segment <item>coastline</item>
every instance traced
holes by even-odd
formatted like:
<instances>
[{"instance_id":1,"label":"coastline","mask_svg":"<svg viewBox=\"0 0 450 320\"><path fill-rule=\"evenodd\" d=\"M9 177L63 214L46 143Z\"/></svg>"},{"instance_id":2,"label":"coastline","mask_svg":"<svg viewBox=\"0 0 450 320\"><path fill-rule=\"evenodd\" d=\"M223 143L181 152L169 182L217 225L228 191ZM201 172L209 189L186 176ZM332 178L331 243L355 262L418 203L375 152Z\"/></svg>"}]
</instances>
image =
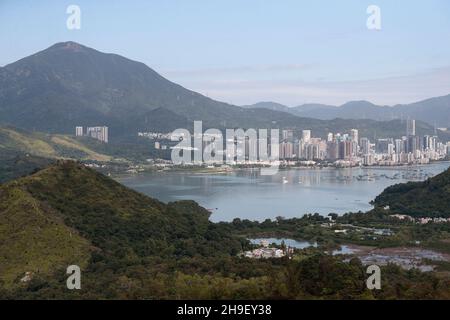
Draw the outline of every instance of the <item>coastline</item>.
<instances>
[{"instance_id":1,"label":"coastline","mask_svg":"<svg viewBox=\"0 0 450 320\"><path fill-rule=\"evenodd\" d=\"M117 179L148 174L181 174L204 175L225 175L231 173L243 171L247 172L250 171L258 171L263 167L259 166L254 167L227 167L227 169L219 168L206 168L202 167L180 168L176 168L158 169L154 168L133 172L129 172L125 171L109 174L113 179ZM280 167L278 171L292 171L297 170L306 171L329 170L346 170L350 169L381 170L407 170L413 168L425 168L435 164L448 163L450 167L450 160L441 160L439 161L434 161L427 164L406 164L391 166L384 166L380 165L368 166L338 167L332 166L294 166Z\"/></svg>"}]
</instances>

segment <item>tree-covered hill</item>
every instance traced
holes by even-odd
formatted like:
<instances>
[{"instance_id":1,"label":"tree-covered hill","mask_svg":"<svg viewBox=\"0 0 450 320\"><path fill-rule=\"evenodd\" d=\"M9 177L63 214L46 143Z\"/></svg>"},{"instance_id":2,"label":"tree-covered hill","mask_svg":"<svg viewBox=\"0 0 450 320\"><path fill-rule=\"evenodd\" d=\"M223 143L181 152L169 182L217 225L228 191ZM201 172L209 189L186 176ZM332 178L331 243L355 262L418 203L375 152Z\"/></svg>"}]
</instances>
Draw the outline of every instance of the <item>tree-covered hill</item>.
<instances>
[{"instance_id":1,"label":"tree-covered hill","mask_svg":"<svg viewBox=\"0 0 450 320\"><path fill-rule=\"evenodd\" d=\"M7 286L17 285L19 278L27 272L45 276L54 271L72 264L85 266L94 253L98 257L124 257L138 260L150 256L157 256L162 258L182 256L189 257L198 255L217 256L237 253L241 248L241 242L217 230L209 220L209 212L191 201L164 204L129 189L91 169L70 161L61 161L56 164L29 176L4 184L0 188L0 269L0 280Z\"/></svg>"},{"instance_id":2,"label":"tree-covered hill","mask_svg":"<svg viewBox=\"0 0 450 320\"><path fill-rule=\"evenodd\" d=\"M375 206L390 206L390 212L407 214L412 216L421 217L450 217L450 168L444 172L423 182L411 182L393 185L385 189L374 201Z\"/></svg>"}]
</instances>

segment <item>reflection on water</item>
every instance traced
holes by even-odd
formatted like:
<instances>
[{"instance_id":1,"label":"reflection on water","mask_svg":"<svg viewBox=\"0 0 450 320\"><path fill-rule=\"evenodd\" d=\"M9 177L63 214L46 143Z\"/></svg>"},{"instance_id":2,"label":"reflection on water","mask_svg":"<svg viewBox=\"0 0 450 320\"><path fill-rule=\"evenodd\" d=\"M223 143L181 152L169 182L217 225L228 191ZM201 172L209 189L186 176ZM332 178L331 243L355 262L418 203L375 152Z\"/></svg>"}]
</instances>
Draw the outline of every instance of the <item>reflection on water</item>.
<instances>
[{"instance_id":1,"label":"reflection on water","mask_svg":"<svg viewBox=\"0 0 450 320\"><path fill-rule=\"evenodd\" d=\"M301 216L307 213L314 213L327 214L332 212L340 214L350 211L365 211L371 208L369 203L389 185L409 181L419 181L442 172L449 167L448 161L424 166L385 168L299 169L281 170L273 176L261 176L258 170L254 169L240 170L222 174L198 174L186 172L169 172L145 174L123 177L117 180L122 183L136 190L165 202L190 199L196 201L206 208L212 210L211 221L230 221L237 217L242 219L259 220L281 216L288 218Z\"/></svg>"}]
</instances>

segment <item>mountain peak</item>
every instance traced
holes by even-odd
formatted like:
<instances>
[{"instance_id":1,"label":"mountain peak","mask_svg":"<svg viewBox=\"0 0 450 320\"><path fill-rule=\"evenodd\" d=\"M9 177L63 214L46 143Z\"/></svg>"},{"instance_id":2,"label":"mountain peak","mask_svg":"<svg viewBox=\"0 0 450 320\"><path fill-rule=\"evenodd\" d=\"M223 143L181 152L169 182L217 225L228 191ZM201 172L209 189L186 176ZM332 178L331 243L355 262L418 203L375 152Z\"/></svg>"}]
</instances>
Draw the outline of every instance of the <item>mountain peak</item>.
<instances>
[{"instance_id":1,"label":"mountain peak","mask_svg":"<svg viewBox=\"0 0 450 320\"><path fill-rule=\"evenodd\" d=\"M259 102L252 105L246 105L241 107L246 108L252 108L250 109L260 108L267 109L275 111L280 111L285 112L289 110L289 107L285 105L276 102L270 101L261 101L263 102Z\"/></svg>"},{"instance_id":2,"label":"mountain peak","mask_svg":"<svg viewBox=\"0 0 450 320\"><path fill-rule=\"evenodd\" d=\"M67 50L72 51L82 51L88 49L88 48L76 42L71 41L68 41L64 42L60 42L55 44L48 49L52 49Z\"/></svg>"},{"instance_id":3,"label":"mountain peak","mask_svg":"<svg viewBox=\"0 0 450 320\"><path fill-rule=\"evenodd\" d=\"M340 106L343 107L347 107L351 106L356 107L372 106L376 106L376 105L368 101L364 100L357 100L353 101L350 101Z\"/></svg>"}]
</instances>

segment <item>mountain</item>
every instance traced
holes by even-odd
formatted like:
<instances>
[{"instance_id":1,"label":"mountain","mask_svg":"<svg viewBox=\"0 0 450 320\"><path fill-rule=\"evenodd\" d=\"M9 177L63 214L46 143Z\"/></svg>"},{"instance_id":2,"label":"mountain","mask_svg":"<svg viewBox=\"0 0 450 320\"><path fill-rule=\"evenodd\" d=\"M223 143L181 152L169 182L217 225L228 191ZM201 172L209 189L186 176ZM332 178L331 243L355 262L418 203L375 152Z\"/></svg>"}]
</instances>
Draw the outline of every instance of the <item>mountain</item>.
<instances>
[{"instance_id":1,"label":"mountain","mask_svg":"<svg viewBox=\"0 0 450 320\"><path fill-rule=\"evenodd\" d=\"M404 105L398 105L393 107L397 116L409 117L427 122L431 124L436 124L436 126L441 127L450 128L450 94L445 96L432 98L421 101L415 103Z\"/></svg>"},{"instance_id":2,"label":"mountain","mask_svg":"<svg viewBox=\"0 0 450 320\"><path fill-rule=\"evenodd\" d=\"M85 268L96 261L100 262L99 267L104 269L106 260L117 265L119 259L126 260L128 264L141 263L148 257L168 258L200 256L215 257L237 253L241 248L240 241L219 230L209 219L210 212L191 201L187 201L165 204L129 189L111 179L72 161L60 161L55 164L32 175L0 185L0 281L5 288L21 287L21 279L28 272L35 279L48 279L55 272L65 269L68 265L75 264Z\"/></svg>"},{"instance_id":3,"label":"mountain","mask_svg":"<svg viewBox=\"0 0 450 320\"><path fill-rule=\"evenodd\" d=\"M0 124L13 126L31 131L39 131L47 133L72 134L76 125L87 126L106 125L110 127L111 141L125 137L135 137L138 131L155 131L170 132L177 128L191 128L194 120L203 120L204 128L274 128L311 129L316 136L323 136L329 131L342 131L360 126L368 129L367 135L376 131L379 137L383 137L384 131L378 129L384 125L371 121L350 120L340 121L326 121L304 117L294 116L282 106L271 103L264 103L265 108L243 108L219 102L187 89L166 79L144 64L115 54L103 53L74 42L63 42L54 45L47 49L0 68ZM397 124L393 130L396 136L402 136L404 130ZM422 125L428 133L433 133L433 126Z\"/></svg>"},{"instance_id":4,"label":"mountain","mask_svg":"<svg viewBox=\"0 0 450 320\"><path fill-rule=\"evenodd\" d=\"M385 189L374 201L375 206L380 207L389 206L391 212L406 214L419 217L450 217L450 168L442 173L423 182L410 182L391 186Z\"/></svg>"},{"instance_id":5,"label":"mountain","mask_svg":"<svg viewBox=\"0 0 450 320\"><path fill-rule=\"evenodd\" d=\"M0 69L0 114L3 121L22 127L48 132L71 132L76 124L87 126L92 125L106 124L124 131L133 116L134 121L149 111L162 107L172 110L177 110L182 114L195 116L198 111L205 108L222 115L222 104L185 89L167 80L145 65L114 54L105 54L73 42L66 42L57 44L45 50L6 66Z\"/></svg>"},{"instance_id":6,"label":"mountain","mask_svg":"<svg viewBox=\"0 0 450 320\"><path fill-rule=\"evenodd\" d=\"M258 102L258 103L251 105L245 105L241 107L249 109L255 109L262 108L271 110L276 111L285 112L289 112L290 108L287 106L274 102Z\"/></svg>"},{"instance_id":7,"label":"mountain","mask_svg":"<svg viewBox=\"0 0 450 320\"><path fill-rule=\"evenodd\" d=\"M336 118L349 119L368 119L380 121L388 121L398 118L392 115L392 108L379 106L373 104L367 101L351 101L338 107L334 106L318 104L307 104L291 108L290 113L301 117L308 116L319 119L326 120L331 120Z\"/></svg>"},{"instance_id":8,"label":"mountain","mask_svg":"<svg viewBox=\"0 0 450 320\"><path fill-rule=\"evenodd\" d=\"M89 126L105 124L112 128L111 135L126 134L131 129L142 128L153 129L152 124L147 121L155 114L150 111L158 113L164 108L176 114L175 122L159 122L159 127L165 131L170 131L187 120L202 120L212 126L241 126L246 119L267 123L271 121L251 113L247 113L244 109L213 100L195 92L186 89L164 78L156 72L142 63L133 61L115 54L106 54L73 42L66 42L56 44L47 49L8 65L0 69L0 118L2 122L26 129L55 133L71 133L76 125Z\"/></svg>"},{"instance_id":9,"label":"mountain","mask_svg":"<svg viewBox=\"0 0 450 320\"><path fill-rule=\"evenodd\" d=\"M379 106L367 101L352 101L339 106L334 106L319 104L307 104L290 108L284 111L300 117L306 117L325 120L331 120L336 118L349 119L369 119L379 121L387 121L395 119L405 119L409 118L418 120L429 123L431 125L439 127L450 127L450 95L433 98L409 104L390 106Z\"/></svg>"}]
</instances>

